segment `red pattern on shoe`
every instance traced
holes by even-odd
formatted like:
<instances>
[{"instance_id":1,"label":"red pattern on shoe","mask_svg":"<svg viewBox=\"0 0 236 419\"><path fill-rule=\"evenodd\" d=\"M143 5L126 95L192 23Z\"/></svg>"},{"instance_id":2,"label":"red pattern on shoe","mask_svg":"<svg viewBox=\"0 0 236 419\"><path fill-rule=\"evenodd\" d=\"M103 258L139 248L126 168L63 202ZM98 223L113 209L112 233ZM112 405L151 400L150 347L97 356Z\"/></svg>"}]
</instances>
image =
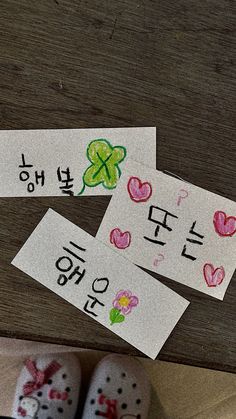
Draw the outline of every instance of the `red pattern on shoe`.
<instances>
[{"instance_id":1,"label":"red pattern on shoe","mask_svg":"<svg viewBox=\"0 0 236 419\"><path fill-rule=\"evenodd\" d=\"M48 398L51 400L55 399L58 400L66 401L68 398L68 394L65 390L65 392L60 392L56 390L50 389L49 393L48 394Z\"/></svg>"},{"instance_id":2,"label":"red pattern on shoe","mask_svg":"<svg viewBox=\"0 0 236 419\"><path fill-rule=\"evenodd\" d=\"M101 394L99 398L98 402L100 405L104 405L105 404L107 408L107 411L105 412L98 411L98 416L100 416L109 419L118 419L117 408L117 400L112 400L106 399L106 396L102 394Z\"/></svg>"},{"instance_id":3,"label":"red pattern on shoe","mask_svg":"<svg viewBox=\"0 0 236 419\"><path fill-rule=\"evenodd\" d=\"M27 413L25 409L24 410L21 406L19 407L18 408L18 413L21 415L19 416L25 417Z\"/></svg>"},{"instance_id":4,"label":"red pattern on shoe","mask_svg":"<svg viewBox=\"0 0 236 419\"><path fill-rule=\"evenodd\" d=\"M37 369L35 361L28 359L25 364L27 368L33 379L33 381L29 381L24 385L23 390L24 396L26 396L30 395L35 391L40 389L43 385L47 384L48 380L61 368L61 366L58 362L54 361L53 361L47 366L45 370L41 371L42 370Z\"/></svg>"}]
</instances>

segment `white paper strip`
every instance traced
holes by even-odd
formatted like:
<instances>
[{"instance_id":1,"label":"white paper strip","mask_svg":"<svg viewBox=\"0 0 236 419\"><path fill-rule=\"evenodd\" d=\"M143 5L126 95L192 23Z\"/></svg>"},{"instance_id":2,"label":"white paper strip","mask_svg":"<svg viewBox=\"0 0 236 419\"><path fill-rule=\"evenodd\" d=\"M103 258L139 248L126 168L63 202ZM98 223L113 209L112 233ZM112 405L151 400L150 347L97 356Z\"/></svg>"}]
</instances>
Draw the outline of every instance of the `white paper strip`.
<instances>
[{"instance_id":1,"label":"white paper strip","mask_svg":"<svg viewBox=\"0 0 236 419\"><path fill-rule=\"evenodd\" d=\"M139 128L77 129L51 130L34 130L0 131L0 197L39 196L97 195L111 195L115 189L127 157L131 157L152 167L156 168L156 128L148 127Z\"/></svg>"},{"instance_id":2,"label":"white paper strip","mask_svg":"<svg viewBox=\"0 0 236 419\"><path fill-rule=\"evenodd\" d=\"M186 300L123 258L72 223L52 210L49 210L11 263L99 322L147 355L154 359L189 304Z\"/></svg>"},{"instance_id":3,"label":"white paper strip","mask_svg":"<svg viewBox=\"0 0 236 419\"><path fill-rule=\"evenodd\" d=\"M126 166L118 187L109 205L96 237L118 253L134 263L217 298L222 300L236 266L236 203L200 188L157 171L131 160L127 160Z\"/></svg>"}]
</instances>

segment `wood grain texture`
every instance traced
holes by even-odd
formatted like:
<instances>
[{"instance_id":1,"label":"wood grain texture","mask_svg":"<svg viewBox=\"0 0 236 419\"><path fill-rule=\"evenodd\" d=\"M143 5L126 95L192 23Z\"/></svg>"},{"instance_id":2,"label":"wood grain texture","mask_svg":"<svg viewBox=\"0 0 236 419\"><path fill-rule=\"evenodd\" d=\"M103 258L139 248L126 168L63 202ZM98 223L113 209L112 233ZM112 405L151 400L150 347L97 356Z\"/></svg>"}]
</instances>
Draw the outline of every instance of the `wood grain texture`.
<instances>
[{"instance_id":1,"label":"wood grain texture","mask_svg":"<svg viewBox=\"0 0 236 419\"><path fill-rule=\"evenodd\" d=\"M158 126L158 169L170 171L195 184L234 200L236 199L235 180L235 167L236 147L235 141L236 75L236 3L232 0L168 0L39 0L6 0L0 4L0 123L2 129L13 129L154 126ZM55 210L90 233L95 235L110 198L73 198L0 199L0 335L136 354L136 350L85 315L13 267L10 262L49 207ZM160 278L166 284L191 301L191 305L164 346L159 357L160 359L236 372L236 276L234 276L223 303L169 280Z\"/></svg>"}]
</instances>

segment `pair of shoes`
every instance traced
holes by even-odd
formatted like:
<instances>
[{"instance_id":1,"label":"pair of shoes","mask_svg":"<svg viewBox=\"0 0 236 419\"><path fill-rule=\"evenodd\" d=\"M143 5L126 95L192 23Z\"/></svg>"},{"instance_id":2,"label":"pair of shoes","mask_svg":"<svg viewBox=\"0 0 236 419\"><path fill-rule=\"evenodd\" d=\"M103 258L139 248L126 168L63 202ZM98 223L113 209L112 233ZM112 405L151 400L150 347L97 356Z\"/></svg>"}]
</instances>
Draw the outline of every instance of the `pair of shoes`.
<instances>
[{"instance_id":1,"label":"pair of shoes","mask_svg":"<svg viewBox=\"0 0 236 419\"><path fill-rule=\"evenodd\" d=\"M58 355L46 355L27 360L18 379L12 413L13 419L75 419L79 401L81 382L81 371L78 358L70 353ZM82 419L95 419L100 417L110 419L147 419L150 400L150 383L142 366L136 359L126 356L112 354L105 357L97 366L93 375L83 410Z\"/></svg>"}]
</instances>

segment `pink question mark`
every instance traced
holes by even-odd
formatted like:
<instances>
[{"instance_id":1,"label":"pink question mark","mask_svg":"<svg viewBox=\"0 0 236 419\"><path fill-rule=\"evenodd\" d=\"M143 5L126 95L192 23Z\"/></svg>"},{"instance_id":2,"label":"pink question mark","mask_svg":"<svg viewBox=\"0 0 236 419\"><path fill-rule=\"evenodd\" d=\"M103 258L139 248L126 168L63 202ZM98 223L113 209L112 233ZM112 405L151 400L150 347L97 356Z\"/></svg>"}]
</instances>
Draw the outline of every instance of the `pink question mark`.
<instances>
[{"instance_id":1,"label":"pink question mark","mask_svg":"<svg viewBox=\"0 0 236 419\"><path fill-rule=\"evenodd\" d=\"M177 202L177 206L179 206L181 202L181 200L182 200L188 197L188 192L186 190L182 189L179 191L179 194Z\"/></svg>"},{"instance_id":2,"label":"pink question mark","mask_svg":"<svg viewBox=\"0 0 236 419\"><path fill-rule=\"evenodd\" d=\"M159 256L155 259L154 260L153 264L156 268L158 265L158 264L164 260L164 255L159 253L157 256Z\"/></svg>"}]
</instances>

